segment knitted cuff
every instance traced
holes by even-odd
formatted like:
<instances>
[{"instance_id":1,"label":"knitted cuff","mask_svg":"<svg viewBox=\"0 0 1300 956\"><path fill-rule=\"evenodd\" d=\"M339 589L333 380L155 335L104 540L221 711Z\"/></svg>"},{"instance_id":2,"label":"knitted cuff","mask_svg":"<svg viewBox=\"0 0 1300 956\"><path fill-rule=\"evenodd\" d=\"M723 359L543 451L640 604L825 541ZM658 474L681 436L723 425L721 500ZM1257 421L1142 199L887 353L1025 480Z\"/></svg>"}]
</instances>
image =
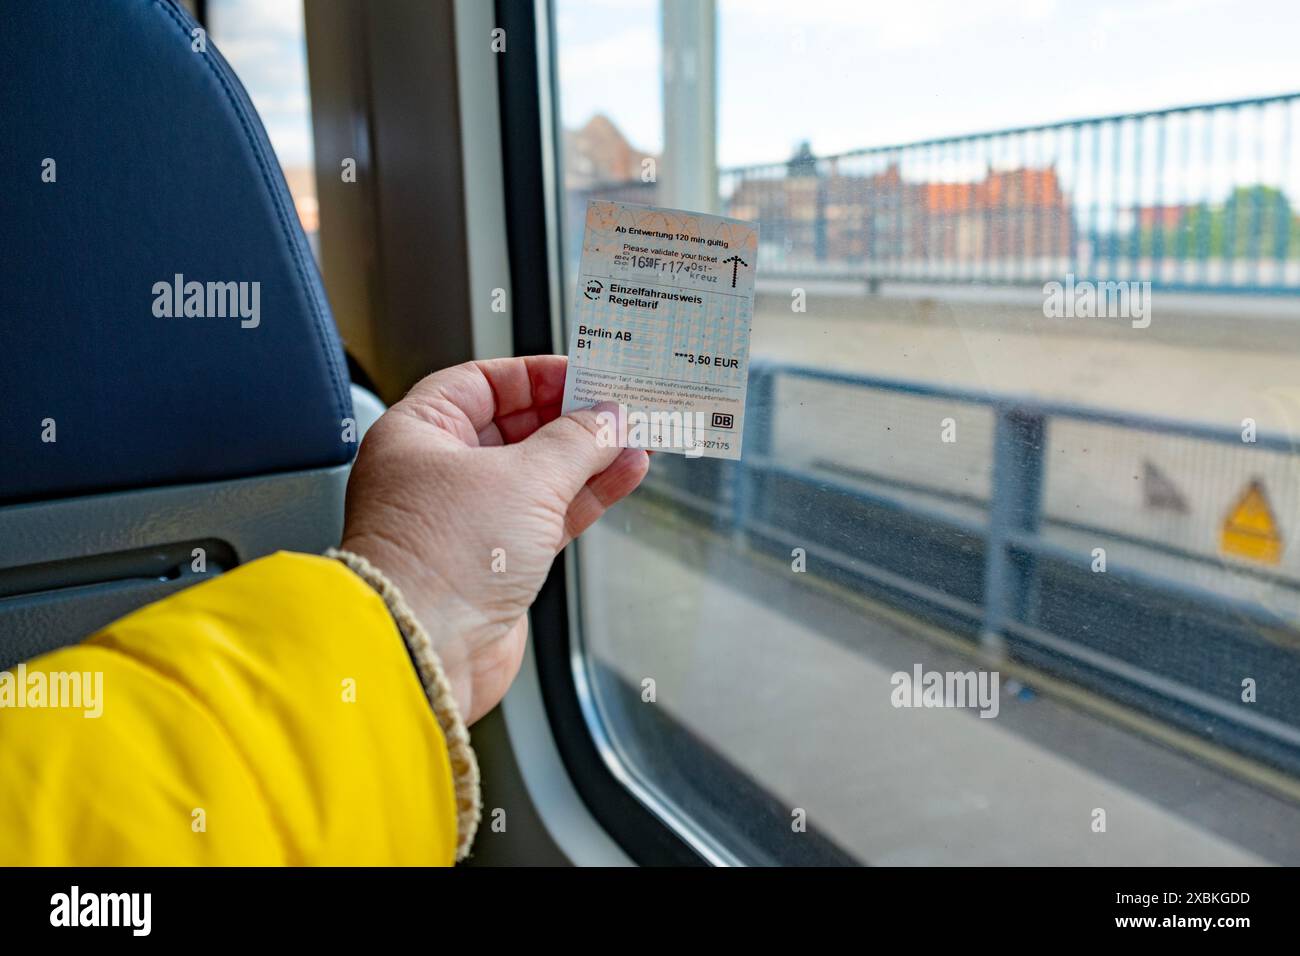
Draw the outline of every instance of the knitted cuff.
<instances>
[{"instance_id":1,"label":"knitted cuff","mask_svg":"<svg viewBox=\"0 0 1300 956\"><path fill-rule=\"evenodd\" d=\"M460 862L468 856L481 816L480 773L465 724L440 661L424 628L415 616L394 584L365 558L352 552L332 548L325 552L325 556L339 560L375 590L383 599L403 638L446 742L452 768L457 815L457 835L456 861Z\"/></svg>"}]
</instances>

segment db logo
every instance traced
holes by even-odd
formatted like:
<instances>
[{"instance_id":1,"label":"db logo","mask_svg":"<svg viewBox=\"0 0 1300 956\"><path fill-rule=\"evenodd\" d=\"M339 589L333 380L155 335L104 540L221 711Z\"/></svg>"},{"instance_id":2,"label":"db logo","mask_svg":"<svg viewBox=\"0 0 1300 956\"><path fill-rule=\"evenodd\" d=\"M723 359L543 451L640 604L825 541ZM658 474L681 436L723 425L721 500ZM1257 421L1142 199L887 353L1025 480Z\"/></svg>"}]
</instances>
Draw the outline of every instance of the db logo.
<instances>
[{"instance_id":1,"label":"db logo","mask_svg":"<svg viewBox=\"0 0 1300 956\"><path fill-rule=\"evenodd\" d=\"M596 300L603 291L603 284L599 281L594 279L587 282L584 291L585 296L591 300Z\"/></svg>"},{"instance_id":2,"label":"db logo","mask_svg":"<svg viewBox=\"0 0 1300 956\"><path fill-rule=\"evenodd\" d=\"M732 429L734 426L734 416L731 414L717 413L713 413L712 418L712 427L722 429Z\"/></svg>"}]
</instances>

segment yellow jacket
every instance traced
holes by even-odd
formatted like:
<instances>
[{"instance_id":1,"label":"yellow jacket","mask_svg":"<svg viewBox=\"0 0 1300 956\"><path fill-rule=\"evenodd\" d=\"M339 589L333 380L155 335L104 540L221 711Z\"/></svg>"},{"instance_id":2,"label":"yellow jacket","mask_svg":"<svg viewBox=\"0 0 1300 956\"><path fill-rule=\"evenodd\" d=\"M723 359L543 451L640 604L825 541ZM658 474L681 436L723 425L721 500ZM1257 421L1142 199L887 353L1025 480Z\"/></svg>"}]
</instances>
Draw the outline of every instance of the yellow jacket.
<instances>
[{"instance_id":1,"label":"yellow jacket","mask_svg":"<svg viewBox=\"0 0 1300 956\"><path fill-rule=\"evenodd\" d=\"M279 865L452 864L456 845L456 809L448 749L400 635L381 597L337 560L279 552L125 616L81 644L36 658L25 665L28 696L15 706L16 670L9 672L9 697L0 699L0 865ZM52 707L57 674L102 675L102 698L92 706ZM38 686L45 686L44 706L35 706Z\"/></svg>"}]
</instances>

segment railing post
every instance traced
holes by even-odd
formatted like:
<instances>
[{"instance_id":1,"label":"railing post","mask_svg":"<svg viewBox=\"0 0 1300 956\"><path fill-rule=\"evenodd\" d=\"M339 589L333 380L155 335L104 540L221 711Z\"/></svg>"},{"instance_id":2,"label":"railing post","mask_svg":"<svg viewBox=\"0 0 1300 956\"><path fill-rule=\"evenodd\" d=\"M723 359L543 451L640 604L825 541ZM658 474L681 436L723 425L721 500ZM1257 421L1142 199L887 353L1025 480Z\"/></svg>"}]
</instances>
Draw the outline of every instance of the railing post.
<instances>
[{"instance_id":1,"label":"railing post","mask_svg":"<svg viewBox=\"0 0 1300 956\"><path fill-rule=\"evenodd\" d=\"M828 234L827 209L827 181L822 172L814 167L816 178L816 193L814 219L814 258L819 263L825 262L828 258L828 246L827 242Z\"/></svg>"},{"instance_id":2,"label":"railing post","mask_svg":"<svg viewBox=\"0 0 1300 956\"><path fill-rule=\"evenodd\" d=\"M762 361L750 366L742 451L742 458L734 462L732 502L732 525L735 532L742 533L749 520L753 509L755 471L752 462L757 458L766 459L770 454L775 415L773 404L775 369Z\"/></svg>"},{"instance_id":3,"label":"railing post","mask_svg":"<svg viewBox=\"0 0 1300 956\"><path fill-rule=\"evenodd\" d=\"M1044 465L1045 420L1042 415L1011 406L997 405L994 437L992 485L985 559L984 603L985 611L980 643L994 653L1001 653L1006 622L1024 619L1032 604L1036 580L1035 556L1023 554L1018 562L1012 555L1012 536L1035 534L1039 528Z\"/></svg>"}]
</instances>

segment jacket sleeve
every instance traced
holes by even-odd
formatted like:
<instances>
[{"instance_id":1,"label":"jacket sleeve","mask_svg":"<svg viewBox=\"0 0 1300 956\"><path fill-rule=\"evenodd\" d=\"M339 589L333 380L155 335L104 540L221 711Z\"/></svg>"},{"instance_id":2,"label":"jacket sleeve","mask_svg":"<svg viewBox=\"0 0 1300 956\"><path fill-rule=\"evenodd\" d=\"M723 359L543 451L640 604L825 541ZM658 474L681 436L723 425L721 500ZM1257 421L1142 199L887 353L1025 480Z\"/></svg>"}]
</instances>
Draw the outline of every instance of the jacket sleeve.
<instances>
[{"instance_id":1,"label":"jacket sleeve","mask_svg":"<svg viewBox=\"0 0 1300 956\"><path fill-rule=\"evenodd\" d=\"M0 677L0 865L450 865L456 848L456 808L447 747L397 628L379 595L337 560L278 552L121 618L79 645L44 655Z\"/></svg>"}]
</instances>

